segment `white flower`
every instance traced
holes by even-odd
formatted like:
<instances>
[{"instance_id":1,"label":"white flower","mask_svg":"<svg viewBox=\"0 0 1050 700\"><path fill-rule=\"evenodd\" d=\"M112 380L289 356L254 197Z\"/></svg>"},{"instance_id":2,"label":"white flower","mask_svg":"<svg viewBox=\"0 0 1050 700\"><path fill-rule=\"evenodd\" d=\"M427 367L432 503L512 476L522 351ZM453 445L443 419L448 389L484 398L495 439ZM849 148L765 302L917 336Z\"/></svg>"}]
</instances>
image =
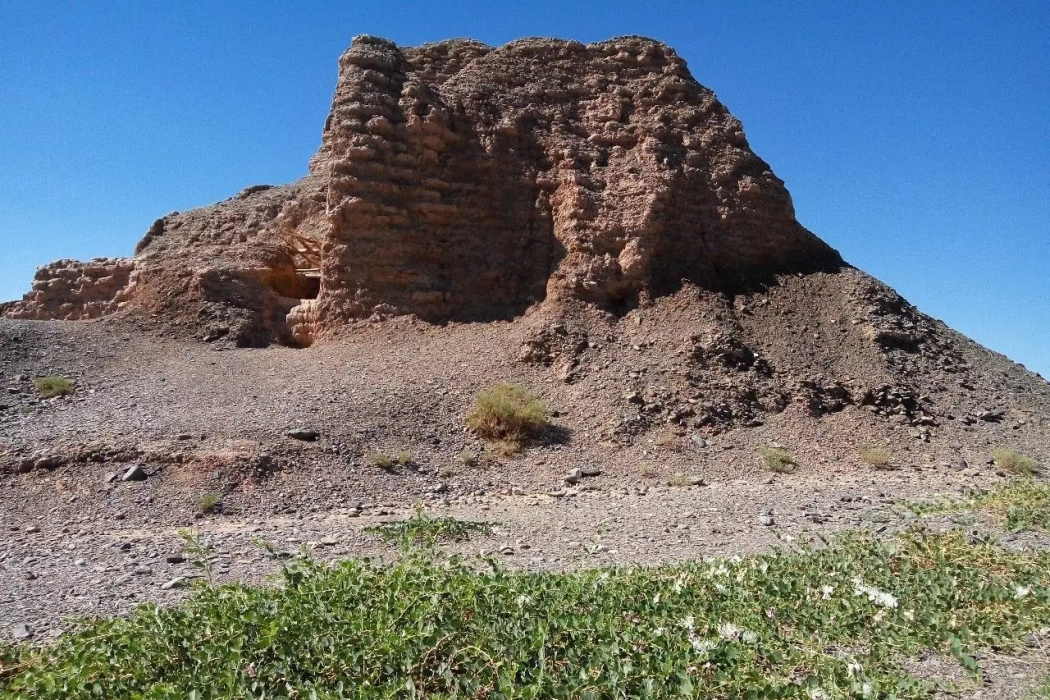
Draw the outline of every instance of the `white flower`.
<instances>
[{"instance_id":1,"label":"white flower","mask_svg":"<svg viewBox=\"0 0 1050 700\"><path fill-rule=\"evenodd\" d=\"M1031 588L1027 586L1015 586L1015 594L1014 598L1019 599L1023 598L1031 592Z\"/></svg>"},{"instance_id":2,"label":"white flower","mask_svg":"<svg viewBox=\"0 0 1050 700\"><path fill-rule=\"evenodd\" d=\"M824 600L830 600L834 591L834 587L830 585L826 585L821 587L822 596Z\"/></svg>"},{"instance_id":3,"label":"white flower","mask_svg":"<svg viewBox=\"0 0 1050 700\"><path fill-rule=\"evenodd\" d=\"M812 687L807 690L809 696L811 700L830 700L828 694L822 688L816 687Z\"/></svg>"},{"instance_id":4,"label":"white flower","mask_svg":"<svg viewBox=\"0 0 1050 700\"><path fill-rule=\"evenodd\" d=\"M758 636L755 632L748 630L744 630L741 634L741 641L746 644L753 645L758 641Z\"/></svg>"},{"instance_id":5,"label":"white flower","mask_svg":"<svg viewBox=\"0 0 1050 700\"><path fill-rule=\"evenodd\" d=\"M661 598L661 594L659 592L654 596L653 603L654 606L659 604Z\"/></svg>"},{"instance_id":6,"label":"white flower","mask_svg":"<svg viewBox=\"0 0 1050 700\"><path fill-rule=\"evenodd\" d=\"M690 643L695 652L699 654L706 654L712 650L717 646L717 643L711 640L703 639L693 634L690 638Z\"/></svg>"},{"instance_id":7,"label":"white flower","mask_svg":"<svg viewBox=\"0 0 1050 700\"><path fill-rule=\"evenodd\" d=\"M730 557L730 561L734 564L739 564L742 560L742 558L738 555L732 555L734 556Z\"/></svg>"},{"instance_id":8,"label":"white flower","mask_svg":"<svg viewBox=\"0 0 1050 700\"><path fill-rule=\"evenodd\" d=\"M608 581L610 575L608 572L604 572L595 579L593 586L595 590L597 589Z\"/></svg>"},{"instance_id":9,"label":"white flower","mask_svg":"<svg viewBox=\"0 0 1050 700\"><path fill-rule=\"evenodd\" d=\"M859 579L855 579L854 583L856 596L867 596L870 601L875 604L885 608L895 608L898 604L898 599L891 594L874 587L863 584Z\"/></svg>"},{"instance_id":10,"label":"white flower","mask_svg":"<svg viewBox=\"0 0 1050 700\"><path fill-rule=\"evenodd\" d=\"M847 676L851 678L859 674L862 670L860 664L854 661L855 662L850 662L847 666Z\"/></svg>"},{"instance_id":11,"label":"white flower","mask_svg":"<svg viewBox=\"0 0 1050 700\"><path fill-rule=\"evenodd\" d=\"M526 603L532 603L533 600L531 596L526 595L522 594L516 598L516 602L519 607L523 607Z\"/></svg>"},{"instance_id":12,"label":"white flower","mask_svg":"<svg viewBox=\"0 0 1050 700\"><path fill-rule=\"evenodd\" d=\"M680 622L680 625L691 631L695 626L695 618L690 615Z\"/></svg>"},{"instance_id":13,"label":"white flower","mask_svg":"<svg viewBox=\"0 0 1050 700\"><path fill-rule=\"evenodd\" d=\"M656 627L653 631L653 636L655 637L659 637L663 635L665 631L665 628L661 627Z\"/></svg>"},{"instance_id":14,"label":"white flower","mask_svg":"<svg viewBox=\"0 0 1050 700\"><path fill-rule=\"evenodd\" d=\"M863 683L861 689L862 695L866 697L872 694L873 688L870 683Z\"/></svg>"},{"instance_id":15,"label":"white flower","mask_svg":"<svg viewBox=\"0 0 1050 700\"><path fill-rule=\"evenodd\" d=\"M716 590L720 593L725 593L728 591L728 587L723 584L719 583L715 583L714 586Z\"/></svg>"},{"instance_id":16,"label":"white flower","mask_svg":"<svg viewBox=\"0 0 1050 700\"><path fill-rule=\"evenodd\" d=\"M738 638L743 629L732 623L727 622L725 623L719 623L717 630L718 630L718 636L723 639L729 640Z\"/></svg>"},{"instance_id":17,"label":"white flower","mask_svg":"<svg viewBox=\"0 0 1050 700\"><path fill-rule=\"evenodd\" d=\"M915 619L915 615L914 611L909 609L909 610L903 612L903 616L910 621L912 621Z\"/></svg>"}]
</instances>

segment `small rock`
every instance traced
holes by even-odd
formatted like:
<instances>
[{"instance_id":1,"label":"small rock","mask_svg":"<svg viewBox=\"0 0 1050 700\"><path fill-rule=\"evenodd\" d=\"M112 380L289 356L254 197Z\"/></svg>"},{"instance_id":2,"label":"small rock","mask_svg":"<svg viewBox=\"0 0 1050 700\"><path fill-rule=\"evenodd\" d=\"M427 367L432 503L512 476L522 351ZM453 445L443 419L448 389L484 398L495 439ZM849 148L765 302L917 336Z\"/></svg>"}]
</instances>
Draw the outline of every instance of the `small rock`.
<instances>
[{"instance_id":1,"label":"small rock","mask_svg":"<svg viewBox=\"0 0 1050 700\"><path fill-rule=\"evenodd\" d=\"M147 473L141 465L132 465L124 474L120 479L125 482L130 481L144 481L147 477Z\"/></svg>"},{"instance_id":2,"label":"small rock","mask_svg":"<svg viewBox=\"0 0 1050 700\"><path fill-rule=\"evenodd\" d=\"M320 435L319 431L303 428L298 428L287 431L287 436L291 438L303 441L315 441Z\"/></svg>"},{"instance_id":3,"label":"small rock","mask_svg":"<svg viewBox=\"0 0 1050 700\"><path fill-rule=\"evenodd\" d=\"M499 553L506 555L511 555L515 552L514 548L508 545L500 547Z\"/></svg>"},{"instance_id":4,"label":"small rock","mask_svg":"<svg viewBox=\"0 0 1050 700\"><path fill-rule=\"evenodd\" d=\"M582 476L587 477L596 477L601 475L601 469L594 467L584 467L579 470Z\"/></svg>"},{"instance_id":5,"label":"small rock","mask_svg":"<svg viewBox=\"0 0 1050 700\"><path fill-rule=\"evenodd\" d=\"M141 565L134 567L131 573L135 575L148 575L152 574L152 570L146 566Z\"/></svg>"},{"instance_id":6,"label":"small rock","mask_svg":"<svg viewBox=\"0 0 1050 700\"><path fill-rule=\"evenodd\" d=\"M132 579L133 575L130 573L125 573L113 581L113 585L116 586L126 583Z\"/></svg>"},{"instance_id":7,"label":"small rock","mask_svg":"<svg viewBox=\"0 0 1050 700\"><path fill-rule=\"evenodd\" d=\"M578 483L581 479L583 475L582 469L577 468L573 468L568 474L564 476L563 480L568 484L574 484Z\"/></svg>"},{"instance_id":8,"label":"small rock","mask_svg":"<svg viewBox=\"0 0 1050 700\"><path fill-rule=\"evenodd\" d=\"M86 565L86 560L81 558L79 558L74 561L74 565L76 566L80 566L81 567Z\"/></svg>"},{"instance_id":9,"label":"small rock","mask_svg":"<svg viewBox=\"0 0 1050 700\"><path fill-rule=\"evenodd\" d=\"M24 572L24 579L30 581L35 580L39 577L32 571L28 570Z\"/></svg>"},{"instance_id":10,"label":"small rock","mask_svg":"<svg viewBox=\"0 0 1050 700\"><path fill-rule=\"evenodd\" d=\"M29 534L39 533L40 531L39 527L38 527L34 525L30 525L25 528L25 532Z\"/></svg>"},{"instance_id":11,"label":"small rock","mask_svg":"<svg viewBox=\"0 0 1050 700\"><path fill-rule=\"evenodd\" d=\"M11 631L12 636L15 640L24 641L34 637L34 631L27 624L22 623L12 626Z\"/></svg>"},{"instance_id":12,"label":"small rock","mask_svg":"<svg viewBox=\"0 0 1050 700\"><path fill-rule=\"evenodd\" d=\"M181 587L185 582L187 578L180 576L172 579L162 584L160 587L163 590L169 590L177 587Z\"/></svg>"},{"instance_id":13,"label":"small rock","mask_svg":"<svg viewBox=\"0 0 1050 700\"><path fill-rule=\"evenodd\" d=\"M704 438L697 434L693 434L689 438L698 449L706 448L707 442Z\"/></svg>"},{"instance_id":14,"label":"small rock","mask_svg":"<svg viewBox=\"0 0 1050 700\"><path fill-rule=\"evenodd\" d=\"M118 478L118 474L114 472L108 472L104 478L105 483L110 484Z\"/></svg>"},{"instance_id":15,"label":"small rock","mask_svg":"<svg viewBox=\"0 0 1050 700\"><path fill-rule=\"evenodd\" d=\"M759 521L762 525L767 526L771 526L775 524L775 521L773 515L772 510L766 510L759 514Z\"/></svg>"},{"instance_id":16,"label":"small rock","mask_svg":"<svg viewBox=\"0 0 1050 700\"><path fill-rule=\"evenodd\" d=\"M165 558L165 561L170 564L181 564L186 562L186 557L179 554L170 555Z\"/></svg>"},{"instance_id":17,"label":"small rock","mask_svg":"<svg viewBox=\"0 0 1050 700\"><path fill-rule=\"evenodd\" d=\"M319 543L323 546L333 546L339 543L339 539L337 537L330 535L326 535L319 539Z\"/></svg>"}]
</instances>

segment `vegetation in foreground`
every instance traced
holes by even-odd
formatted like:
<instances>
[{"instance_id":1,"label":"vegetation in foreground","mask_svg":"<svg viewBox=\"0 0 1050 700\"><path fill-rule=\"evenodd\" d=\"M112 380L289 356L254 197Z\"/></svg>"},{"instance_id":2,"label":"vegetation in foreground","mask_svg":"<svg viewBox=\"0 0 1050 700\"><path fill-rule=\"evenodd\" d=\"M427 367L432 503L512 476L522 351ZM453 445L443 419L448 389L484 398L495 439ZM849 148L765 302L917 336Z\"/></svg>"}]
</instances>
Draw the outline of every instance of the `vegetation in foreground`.
<instances>
[{"instance_id":1,"label":"vegetation in foreground","mask_svg":"<svg viewBox=\"0 0 1050 700\"><path fill-rule=\"evenodd\" d=\"M44 398L50 398L70 394L73 390L73 382L67 378L59 376L45 376L34 379L34 385L39 395Z\"/></svg>"},{"instance_id":2,"label":"vegetation in foreground","mask_svg":"<svg viewBox=\"0 0 1050 700\"><path fill-rule=\"evenodd\" d=\"M461 542L469 540L472 534L491 534L493 524L486 522L461 520L447 516L435 517L424 512L421 508L417 508L416 514L409 519L382 523L364 528L364 532L375 534L386 543L398 543L406 545L419 545L432 546L440 542Z\"/></svg>"},{"instance_id":3,"label":"vegetation in foreground","mask_svg":"<svg viewBox=\"0 0 1050 700\"><path fill-rule=\"evenodd\" d=\"M1023 477L1008 481L987 492L971 494L968 498L962 499L909 504L908 508L919 514L942 513L976 510L987 512L1002 522L1005 529L1011 532L1030 530L1050 531L1050 487L1046 483Z\"/></svg>"},{"instance_id":4,"label":"vegetation in foreground","mask_svg":"<svg viewBox=\"0 0 1050 700\"><path fill-rule=\"evenodd\" d=\"M570 698L677 697L848 698L929 697L931 688L903 671L901 661L930 648L954 656L970 670L977 669L971 653L991 645L1007 651L1050 620L1050 554L1011 553L986 542L970 543L960 534L928 535L909 533L887 543L863 534L848 535L826 547L753 557L709 560L672 567L586 570L567 573L514 572L496 566L485 572L432 551L409 553L392 566L357 559L329 567L305 559L286 565L281 587L204 586L178 608L141 607L129 618L94 621L47 648L0 648L0 697L75 700L82 698Z\"/></svg>"}]
</instances>

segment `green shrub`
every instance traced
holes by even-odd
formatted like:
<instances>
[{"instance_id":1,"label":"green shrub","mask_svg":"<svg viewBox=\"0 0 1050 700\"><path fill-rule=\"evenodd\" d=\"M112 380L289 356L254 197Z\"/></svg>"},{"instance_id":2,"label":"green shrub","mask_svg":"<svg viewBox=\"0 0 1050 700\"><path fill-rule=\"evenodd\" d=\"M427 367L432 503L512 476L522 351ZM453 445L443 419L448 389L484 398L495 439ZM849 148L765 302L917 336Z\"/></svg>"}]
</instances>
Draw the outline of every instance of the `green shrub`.
<instances>
[{"instance_id":1,"label":"green shrub","mask_svg":"<svg viewBox=\"0 0 1050 700\"><path fill-rule=\"evenodd\" d=\"M995 465L1003 471L1010 474L1021 476L1030 476L1036 473L1036 464L1033 459L1020 454L1014 450L1006 448L994 450L993 457Z\"/></svg>"},{"instance_id":2,"label":"green shrub","mask_svg":"<svg viewBox=\"0 0 1050 700\"><path fill-rule=\"evenodd\" d=\"M73 382L67 378L59 376L46 376L34 379L34 383L39 395L45 398L49 398L68 394L73 391Z\"/></svg>"},{"instance_id":3,"label":"green shrub","mask_svg":"<svg viewBox=\"0 0 1050 700\"><path fill-rule=\"evenodd\" d=\"M409 452L405 451L400 451L394 458L394 462L398 465L403 466L407 466L412 464L414 460L412 456Z\"/></svg>"},{"instance_id":4,"label":"green shrub","mask_svg":"<svg viewBox=\"0 0 1050 700\"><path fill-rule=\"evenodd\" d=\"M210 492L202 495L198 503L198 511L202 514L208 514L213 512L221 505L221 498L218 493Z\"/></svg>"},{"instance_id":5,"label":"green shrub","mask_svg":"<svg viewBox=\"0 0 1050 700\"><path fill-rule=\"evenodd\" d=\"M775 447L763 447L758 450L759 455L764 465L770 470L777 473L787 474L792 473L796 470L798 465L794 456L788 451L784 449Z\"/></svg>"},{"instance_id":6,"label":"green shrub","mask_svg":"<svg viewBox=\"0 0 1050 700\"><path fill-rule=\"evenodd\" d=\"M503 383L479 393L473 409L467 418L467 426L483 439L498 444L506 452L518 451L529 441L538 437L548 425L546 406L540 399L519 386Z\"/></svg>"}]
</instances>

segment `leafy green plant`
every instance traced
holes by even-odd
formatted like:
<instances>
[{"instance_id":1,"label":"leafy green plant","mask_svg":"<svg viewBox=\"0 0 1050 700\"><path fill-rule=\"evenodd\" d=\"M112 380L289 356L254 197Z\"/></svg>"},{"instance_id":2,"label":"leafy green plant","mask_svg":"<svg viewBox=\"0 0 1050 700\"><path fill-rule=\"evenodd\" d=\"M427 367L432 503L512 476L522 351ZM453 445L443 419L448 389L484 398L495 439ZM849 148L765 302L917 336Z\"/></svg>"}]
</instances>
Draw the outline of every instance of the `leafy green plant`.
<instances>
[{"instance_id":1,"label":"leafy green plant","mask_svg":"<svg viewBox=\"0 0 1050 700\"><path fill-rule=\"evenodd\" d=\"M201 496L198 502L198 512L202 514L209 514L215 512L221 504L221 497L219 494L212 492L208 492Z\"/></svg>"},{"instance_id":2,"label":"leafy green plant","mask_svg":"<svg viewBox=\"0 0 1050 700\"><path fill-rule=\"evenodd\" d=\"M775 447L763 447L758 450L759 456L767 469L777 473L787 474L792 473L796 470L798 465L796 460L792 453L784 449Z\"/></svg>"},{"instance_id":3,"label":"leafy green plant","mask_svg":"<svg viewBox=\"0 0 1050 700\"><path fill-rule=\"evenodd\" d=\"M907 674L903 660L929 650L952 656L973 673L978 669L973 653L983 648L1020 649L1027 635L1050 622L1050 553L1006 551L986 542L970 543L960 532L929 536L911 532L889 542L860 533L833 540L826 546L744 558L714 559L672 566L593 569L557 573L507 570L496 564L484 572L468 562L435 553L408 552L395 564L356 559L333 565L299 559L282 568L282 585L201 587L184 604L164 609L147 604L126 617L90 621L51 644L0 656L8 675L0 676L0 699L83 700L98 698L366 698L709 698L928 698L934 687Z\"/></svg>"},{"instance_id":4,"label":"leafy green plant","mask_svg":"<svg viewBox=\"0 0 1050 700\"><path fill-rule=\"evenodd\" d=\"M519 452L525 444L539 436L548 425L546 405L539 398L517 385L503 383L478 393L474 407L467 418L467 426L480 437L495 444L505 453Z\"/></svg>"},{"instance_id":5,"label":"leafy green plant","mask_svg":"<svg viewBox=\"0 0 1050 700\"><path fill-rule=\"evenodd\" d=\"M71 380L67 378L59 376L45 376L34 379L34 384L37 391L41 397L48 398L69 394L73 391L73 384Z\"/></svg>"},{"instance_id":6,"label":"leafy green plant","mask_svg":"<svg viewBox=\"0 0 1050 700\"><path fill-rule=\"evenodd\" d=\"M893 465L893 459L890 453L884 448L873 446L865 446L859 452L859 456L861 461L866 464L877 470L883 470L892 469Z\"/></svg>"},{"instance_id":7,"label":"leafy green plant","mask_svg":"<svg viewBox=\"0 0 1050 700\"><path fill-rule=\"evenodd\" d=\"M1035 474L1036 470L1036 464L1033 459L1018 453L1014 450L1006 448L1001 448L993 451L993 459L996 466L1003 471L1010 474L1020 476L1030 476Z\"/></svg>"},{"instance_id":8,"label":"leafy green plant","mask_svg":"<svg viewBox=\"0 0 1050 700\"><path fill-rule=\"evenodd\" d=\"M492 524L486 522L461 520L446 516L434 517L426 513L421 507L417 507L416 512L412 517L406 520L388 522L364 528L364 532L375 534L386 543L418 544L433 545L438 542L460 542L469 540L472 534L491 534Z\"/></svg>"},{"instance_id":9,"label":"leafy green plant","mask_svg":"<svg viewBox=\"0 0 1050 700\"><path fill-rule=\"evenodd\" d=\"M1038 530L1050 532L1050 486L1030 478L1020 477L1007 482L989 491L974 493L965 499L945 500L907 504L908 508L918 514L947 513L971 510L985 511L1002 522L1005 529L1012 532L1027 530Z\"/></svg>"},{"instance_id":10,"label":"leafy green plant","mask_svg":"<svg viewBox=\"0 0 1050 700\"><path fill-rule=\"evenodd\" d=\"M199 531L184 528L177 531L183 542L183 550L187 555L194 566L202 571L209 586L215 585L213 575L215 554Z\"/></svg>"}]
</instances>

